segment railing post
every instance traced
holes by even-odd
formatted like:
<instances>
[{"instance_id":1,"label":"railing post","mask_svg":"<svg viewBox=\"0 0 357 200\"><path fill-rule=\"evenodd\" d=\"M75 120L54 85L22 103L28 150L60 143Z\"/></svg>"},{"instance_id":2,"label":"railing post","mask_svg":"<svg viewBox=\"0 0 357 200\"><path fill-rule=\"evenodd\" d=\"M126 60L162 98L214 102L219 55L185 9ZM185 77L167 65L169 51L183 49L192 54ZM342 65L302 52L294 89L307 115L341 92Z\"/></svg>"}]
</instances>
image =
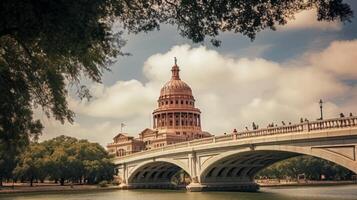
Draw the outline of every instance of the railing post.
<instances>
[{"instance_id":1,"label":"railing post","mask_svg":"<svg viewBox=\"0 0 357 200\"><path fill-rule=\"evenodd\" d=\"M305 122L303 125L303 131L305 131L309 132L310 131L309 122Z\"/></svg>"}]
</instances>

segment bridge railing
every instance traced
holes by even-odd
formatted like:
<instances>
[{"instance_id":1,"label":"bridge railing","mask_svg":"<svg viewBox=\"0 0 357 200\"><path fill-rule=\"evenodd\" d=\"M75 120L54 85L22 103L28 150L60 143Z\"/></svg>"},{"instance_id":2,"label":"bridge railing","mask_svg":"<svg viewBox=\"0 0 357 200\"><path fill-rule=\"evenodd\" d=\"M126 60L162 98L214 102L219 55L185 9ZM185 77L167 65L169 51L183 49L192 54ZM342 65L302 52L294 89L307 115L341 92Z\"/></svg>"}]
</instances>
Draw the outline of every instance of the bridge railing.
<instances>
[{"instance_id":1,"label":"bridge railing","mask_svg":"<svg viewBox=\"0 0 357 200\"><path fill-rule=\"evenodd\" d=\"M342 118L330 119L318 121L316 121L309 123L309 131L318 130L328 129L337 128L341 128L348 127L357 126L357 117L344 117Z\"/></svg>"},{"instance_id":2,"label":"bridge railing","mask_svg":"<svg viewBox=\"0 0 357 200\"><path fill-rule=\"evenodd\" d=\"M169 145L162 147L156 148L135 153L121 157L121 158L125 158L138 155L163 151L181 148L201 145L205 144L216 143L253 137L266 136L280 134L304 132L332 129L355 127L357 126L357 119L356 115L351 117L335 118L336 119L319 120L311 122L305 122L298 124L281 126L277 127L272 127L260 129L229 134L198 139L190 141L182 142Z\"/></svg>"},{"instance_id":3,"label":"bridge railing","mask_svg":"<svg viewBox=\"0 0 357 200\"><path fill-rule=\"evenodd\" d=\"M308 123L300 123L302 124L291 125L276 127L271 127L267 128L248 131L237 133L238 138L254 137L259 136L264 136L271 135L288 133L299 132L305 131Z\"/></svg>"}]
</instances>

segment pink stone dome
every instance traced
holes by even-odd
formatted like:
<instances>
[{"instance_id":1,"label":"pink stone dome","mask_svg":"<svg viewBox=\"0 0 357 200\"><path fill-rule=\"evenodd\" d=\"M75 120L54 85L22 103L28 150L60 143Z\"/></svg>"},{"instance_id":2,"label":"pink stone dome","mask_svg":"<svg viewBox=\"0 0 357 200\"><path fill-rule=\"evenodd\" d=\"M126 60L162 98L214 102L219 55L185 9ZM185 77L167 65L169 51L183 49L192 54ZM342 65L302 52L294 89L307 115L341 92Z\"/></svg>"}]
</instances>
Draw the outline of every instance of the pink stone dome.
<instances>
[{"instance_id":1,"label":"pink stone dome","mask_svg":"<svg viewBox=\"0 0 357 200\"><path fill-rule=\"evenodd\" d=\"M171 80L166 83L162 88L160 92L160 96L173 95L183 95L192 96L192 91L188 84L181 80L179 76L179 67L175 64L172 68L172 75Z\"/></svg>"}]
</instances>

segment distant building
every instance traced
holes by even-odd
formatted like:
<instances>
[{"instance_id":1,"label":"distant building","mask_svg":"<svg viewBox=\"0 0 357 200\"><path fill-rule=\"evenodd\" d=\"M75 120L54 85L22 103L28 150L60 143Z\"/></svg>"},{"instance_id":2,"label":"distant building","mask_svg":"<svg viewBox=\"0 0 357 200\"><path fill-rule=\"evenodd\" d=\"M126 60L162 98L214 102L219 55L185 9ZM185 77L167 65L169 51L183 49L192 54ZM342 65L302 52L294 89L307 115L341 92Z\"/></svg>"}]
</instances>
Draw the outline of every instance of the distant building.
<instances>
[{"instance_id":1,"label":"distant building","mask_svg":"<svg viewBox=\"0 0 357 200\"><path fill-rule=\"evenodd\" d=\"M144 150L161 147L180 142L212 136L207 132L202 131L201 126L201 111L195 107L195 100L192 94L191 88L184 82L180 79L179 72L180 70L175 61L175 65L171 68L172 75L171 80L162 87L158 101L158 108L153 111L153 129L147 128L140 132L137 138L127 136L126 134L120 133L113 138L113 143L108 144L107 147L110 154L114 154L117 156L122 156Z\"/></svg>"}]
</instances>

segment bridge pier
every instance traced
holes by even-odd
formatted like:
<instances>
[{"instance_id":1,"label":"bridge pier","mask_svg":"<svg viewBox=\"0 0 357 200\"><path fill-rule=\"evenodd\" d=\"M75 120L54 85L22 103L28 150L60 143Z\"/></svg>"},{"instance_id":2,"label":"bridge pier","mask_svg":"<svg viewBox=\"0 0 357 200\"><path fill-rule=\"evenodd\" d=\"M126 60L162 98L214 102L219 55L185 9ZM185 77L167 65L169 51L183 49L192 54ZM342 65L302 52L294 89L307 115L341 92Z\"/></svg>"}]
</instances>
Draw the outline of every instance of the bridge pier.
<instances>
[{"instance_id":1,"label":"bridge pier","mask_svg":"<svg viewBox=\"0 0 357 200\"><path fill-rule=\"evenodd\" d=\"M129 189L129 185L125 183L120 183L119 188L125 190L125 189Z\"/></svg>"},{"instance_id":2,"label":"bridge pier","mask_svg":"<svg viewBox=\"0 0 357 200\"><path fill-rule=\"evenodd\" d=\"M199 192L204 191L205 186L199 183L190 183L190 184L186 186L187 191L194 192Z\"/></svg>"},{"instance_id":3,"label":"bridge pier","mask_svg":"<svg viewBox=\"0 0 357 200\"><path fill-rule=\"evenodd\" d=\"M169 182L159 182L157 183L136 183L125 185L123 186L125 187L120 189L178 189L178 186L175 185Z\"/></svg>"},{"instance_id":4,"label":"bridge pier","mask_svg":"<svg viewBox=\"0 0 357 200\"><path fill-rule=\"evenodd\" d=\"M254 182L234 183L224 183L218 182L216 183L203 184L199 183L190 183L190 184L186 186L187 191L192 192L212 191L230 191L249 192L255 192L259 190L259 185Z\"/></svg>"},{"instance_id":5,"label":"bridge pier","mask_svg":"<svg viewBox=\"0 0 357 200\"><path fill-rule=\"evenodd\" d=\"M249 182L245 183L226 183L228 184L220 183L206 184L202 191L230 191L249 192L255 192L259 190L259 185L253 182Z\"/></svg>"}]
</instances>

